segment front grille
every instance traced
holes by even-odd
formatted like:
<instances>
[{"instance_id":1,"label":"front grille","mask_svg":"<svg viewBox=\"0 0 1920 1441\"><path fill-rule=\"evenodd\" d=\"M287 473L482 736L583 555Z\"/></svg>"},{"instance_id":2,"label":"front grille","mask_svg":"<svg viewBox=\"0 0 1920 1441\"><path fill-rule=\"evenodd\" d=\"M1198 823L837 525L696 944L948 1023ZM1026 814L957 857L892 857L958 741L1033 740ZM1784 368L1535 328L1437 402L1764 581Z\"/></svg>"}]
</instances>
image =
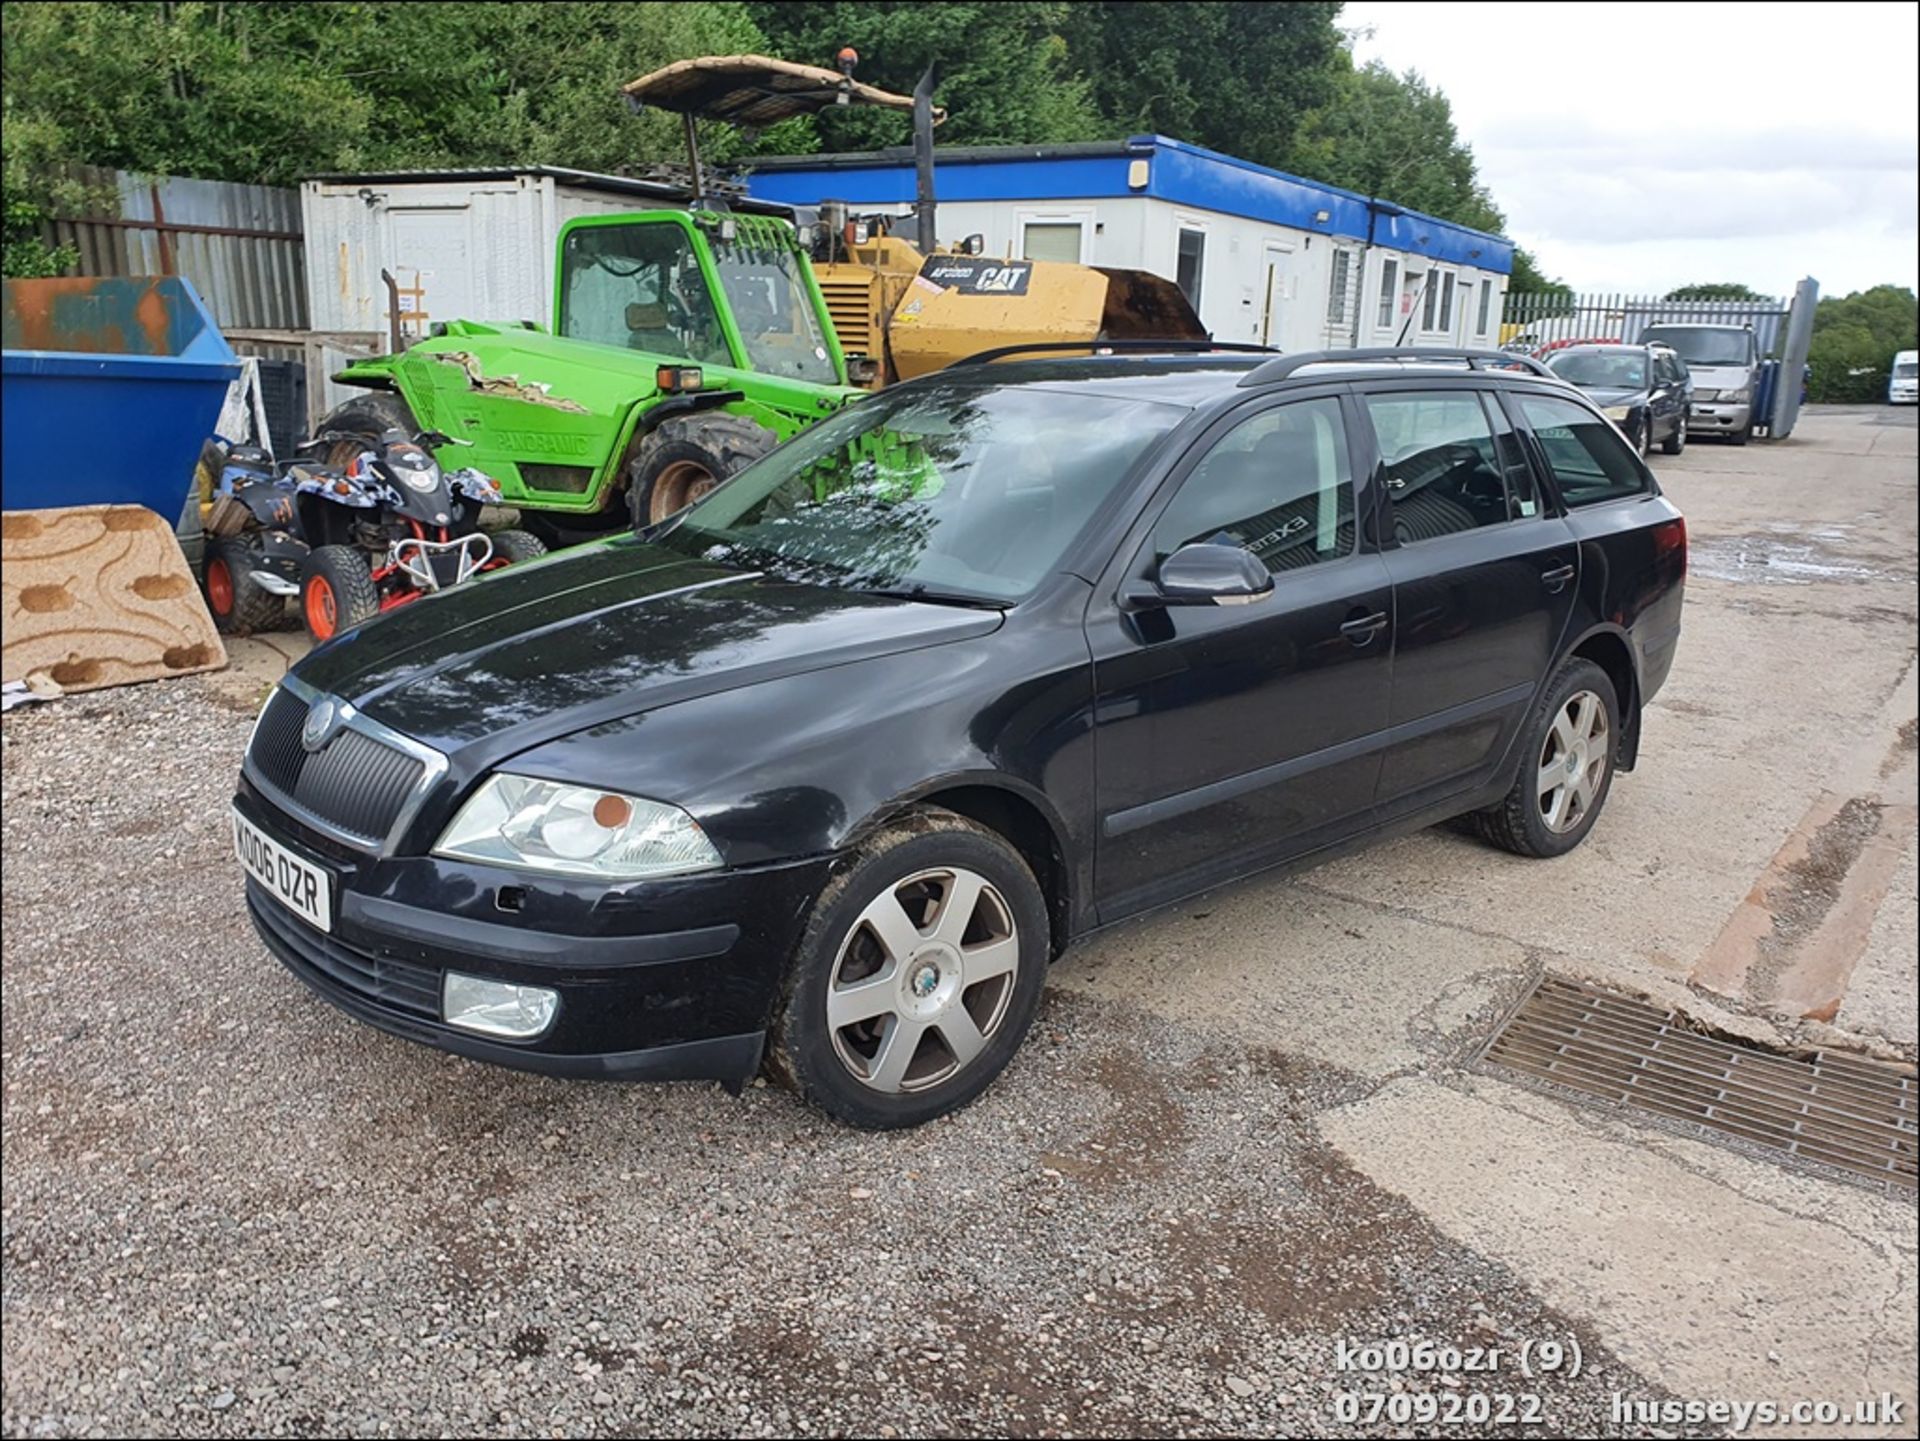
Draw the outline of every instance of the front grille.
<instances>
[{"instance_id":1,"label":"front grille","mask_svg":"<svg viewBox=\"0 0 1920 1441\"><path fill-rule=\"evenodd\" d=\"M307 752L300 735L308 710L308 703L284 687L274 694L259 722L249 755L258 779L270 790L270 796L369 844L378 844L387 834L426 769L422 760L353 729L342 729L318 752Z\"/></svg>"},{"instance_id":2,"label":"front grille","mask_svg":"<svg viewBox=\"0 0 1920 1441\"><path fill-rule=\"evenodd\" d=\"M326 980L385 1007L436 1021L440 1019L441 972L429 968L366 954L312 929L266 896L251 879L247 884L251 908L258 924L296 956L299 962Z\"/></svg>"},{"instance_id":3,"label":"front grille","mask_svg":"<svg viewBox=\"0 0 1920 1441\"><path fill-rule=\"evenodd\" d=\"M863 275L857 278L818 276L823 298L843 352L872 355L872 279Z\"/></svg>"}]
</instances>

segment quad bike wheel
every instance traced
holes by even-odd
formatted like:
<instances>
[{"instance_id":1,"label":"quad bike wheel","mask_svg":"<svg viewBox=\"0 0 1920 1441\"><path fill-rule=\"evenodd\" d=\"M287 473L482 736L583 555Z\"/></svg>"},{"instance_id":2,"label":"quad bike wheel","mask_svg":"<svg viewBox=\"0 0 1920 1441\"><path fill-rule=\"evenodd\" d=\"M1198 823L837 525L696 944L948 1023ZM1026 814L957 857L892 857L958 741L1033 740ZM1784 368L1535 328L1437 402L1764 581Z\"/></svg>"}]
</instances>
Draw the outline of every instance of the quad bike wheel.
<instances>
[{"instance_id":1,"label":"quad bike wheel","mask_svg":"<svg viewBox=\"0 0 1920 1441\"><path fill-rule=\"evenodd\" d=\"M360 551L348 546L332 545L315 548L306 559L301 589L301 610L306 629L315 644L328 641L340 632L360 625L380 614L379 594L367 561Z\"/></svg>"},{"instance_id":2,"label":"quad bike wheel","mask_svg":"<svg viewBox=\"0 0 1920 1441\"><path fill-rule=\"evenodd\" d=\"M745 417L715 411L665 420L639 443L627 465L628 495L635 530L662 521L690 505L749 464L767 454L778 442L772 431Z\"/></svg>"},{"instance_id":3,"label":"quad bike wheel","mask_svg":"<svg viewBox=\"0 0 1920 1441\"><path fill-rule=\"evenodd\" d=\"M510 529L491 533L490 538L494 554L501 557L511 564L538 558L549 553L548 548L539 538L524 530Z\"/></svg>"},{"instance_id":4,"label":"quad bike wheel","mask_svg":"<svg viewBox=\"0 0 1920 1441\"><path fill-rule=\"evenodd\" d=\"M244 536L207 538L203 571L203 588L208 608L218 630L228 634L242 635L279 628L285 615L285 598L266 589L251 574L265 563L258 537Z\"/></svg>"}]
</instances>

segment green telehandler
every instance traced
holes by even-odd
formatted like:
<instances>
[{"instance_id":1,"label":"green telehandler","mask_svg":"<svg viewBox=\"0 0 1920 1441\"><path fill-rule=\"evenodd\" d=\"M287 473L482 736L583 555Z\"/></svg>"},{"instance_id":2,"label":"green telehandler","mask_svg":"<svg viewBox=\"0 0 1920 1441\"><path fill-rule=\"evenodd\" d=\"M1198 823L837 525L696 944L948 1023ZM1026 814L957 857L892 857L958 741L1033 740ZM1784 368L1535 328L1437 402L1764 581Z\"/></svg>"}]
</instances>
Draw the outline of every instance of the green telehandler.
<instances>
[{"instance_id":1,"label":"green telehandler","mask_svg":"<svg viewBox=\"0 0 1920 1441\"><path fill-rule=\"evenodd\" d=\"M684 114L692 179L688 209L577 217L560 229L551 327L455 320L398 353L351 363L333 379L368 390L325 415L316 430L346 437L377 437L392 427L441 433L465 444L458 461L492 476L528 528L555 545L666 518L787 438L865 394L843 355L805 247L791 224L771 216L735 213L707 190L695 137L694 113L758 125L835 104L867 104L911 112L915 100L856 82L849 74L756 57L765 71L751 93L715 94L710 86L669 107Z\"/></svg>"}]
</instances>

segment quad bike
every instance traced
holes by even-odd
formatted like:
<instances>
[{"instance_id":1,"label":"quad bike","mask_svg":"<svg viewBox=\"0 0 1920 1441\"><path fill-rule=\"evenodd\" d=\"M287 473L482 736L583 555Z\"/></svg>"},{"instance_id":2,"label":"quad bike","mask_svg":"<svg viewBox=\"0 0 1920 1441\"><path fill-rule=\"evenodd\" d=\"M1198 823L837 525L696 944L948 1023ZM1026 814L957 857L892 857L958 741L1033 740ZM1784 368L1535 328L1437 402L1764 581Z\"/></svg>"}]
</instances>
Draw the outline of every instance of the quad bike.
<instances>
[{"instance_id":1,"label":"quad bike","mask_svg":"<svg viewBox=\"0 0 1920 1441\"><path fill-rule=\"evenodd\" d=\"M311 637L318 642L482 572L546 554L546 545L524 529L482 533L477 524L483 506L500 503L501 490L486 474L472 468L444 471L430 449L461 442L441 433L389 428L370 449L364 436L326 430L302 448L333 462L298 460L285 470L298 531L306 546L297 584L302 618Z\"/></svg>"},{"instance_id":2,"label":"quad bike","mask_svg":"<svg viewBox=\"0 0 1920 1441\"><path fill-rule=\"evenodd\" d=\"M301 569L309 549L299 533L290 480L268 451L253 445L233 445L216 437L207 442L200 459L201 494L207 502L203 523L205 541L202 569L203 590L210 614L221 632L243 634L282 628L287 622L287 599L297 594Z\"/></svg>"}]
</instances>

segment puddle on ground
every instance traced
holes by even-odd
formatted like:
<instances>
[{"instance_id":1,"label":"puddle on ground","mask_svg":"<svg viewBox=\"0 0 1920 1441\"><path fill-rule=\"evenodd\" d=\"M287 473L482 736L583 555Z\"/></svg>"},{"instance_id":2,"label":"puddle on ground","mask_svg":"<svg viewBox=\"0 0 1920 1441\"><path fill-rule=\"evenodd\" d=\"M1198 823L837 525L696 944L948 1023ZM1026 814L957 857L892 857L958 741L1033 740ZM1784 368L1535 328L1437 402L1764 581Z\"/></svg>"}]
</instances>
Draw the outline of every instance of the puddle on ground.
<instances>
[{"instance_id":1,"label":"puddle on ground","mask_svg":"<svg viewBox=\"0 0 1920 1441\"><path fill-rule=\"evenodd\" d=\"M1696 538L1689 546L1688 568L1690 576L1722 581L1796 585L1820 583L1856 583L1898 579L1894 572L1842 556L1833 547L1847 539L1848 527L1827 527L1811 532L1760 533L1737 536Z\"/></svg>"}]
</instances>

